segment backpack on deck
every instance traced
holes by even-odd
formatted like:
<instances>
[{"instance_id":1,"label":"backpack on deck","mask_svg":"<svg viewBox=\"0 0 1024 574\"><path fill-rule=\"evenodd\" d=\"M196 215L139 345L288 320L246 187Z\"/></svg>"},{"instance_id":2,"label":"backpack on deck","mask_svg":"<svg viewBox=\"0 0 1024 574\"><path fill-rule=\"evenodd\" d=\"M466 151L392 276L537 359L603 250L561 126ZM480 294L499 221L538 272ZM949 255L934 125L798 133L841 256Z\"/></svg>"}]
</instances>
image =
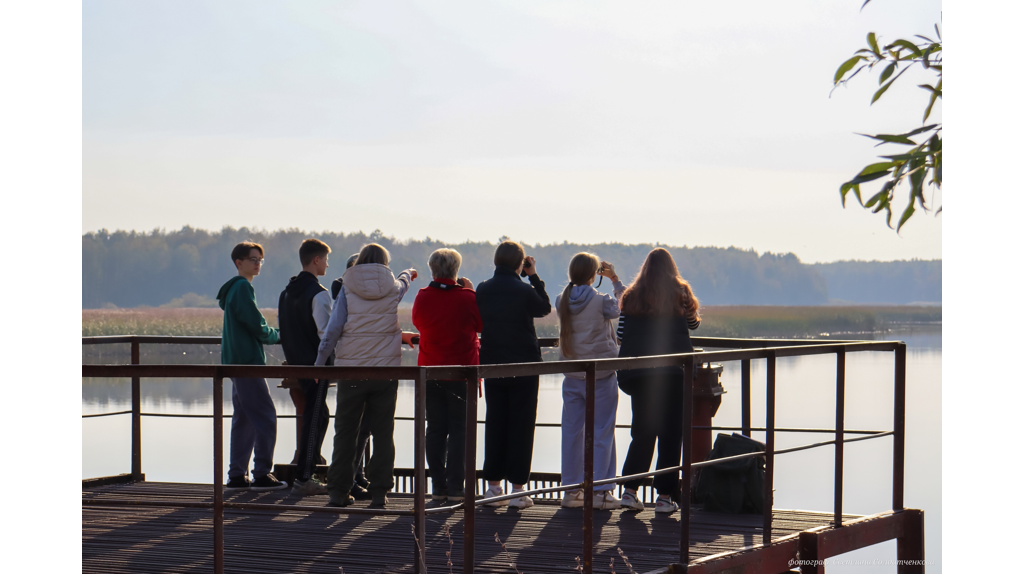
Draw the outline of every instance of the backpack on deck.
<instances>
[{"instance_id":1,"label":"backpack on deck","mask_svg":"<svg viewBox=\"0 0 1024 574\"><path fill-rule=\"evenodd\" d=\"M702 468L698 477L696 491L697 500L703 504L703 509L707 511L729 513L762 513L764 505L765 456L754 456ZM762 443L737 433L730 435L719 433L707 460L714 460L742 454L766 451L766 446Z\"/></svg>"}]
</instances>

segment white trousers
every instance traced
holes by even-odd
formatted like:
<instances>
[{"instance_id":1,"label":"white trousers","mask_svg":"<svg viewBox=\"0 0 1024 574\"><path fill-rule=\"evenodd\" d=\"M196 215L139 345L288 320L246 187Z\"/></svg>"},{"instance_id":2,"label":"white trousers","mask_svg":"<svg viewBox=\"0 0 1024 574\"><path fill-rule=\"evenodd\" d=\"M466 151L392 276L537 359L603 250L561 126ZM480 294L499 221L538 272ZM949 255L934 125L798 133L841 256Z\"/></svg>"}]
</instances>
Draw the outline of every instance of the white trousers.
<instances>
[{"instance_id":1,"label":"white trousers","mask_svg":"<svg viewBox=\"0 0 1024 574\"><path fill-rule=\"evenodd\" d=\"M584 482L584 458L585 394L586 384L585 380L565 377L562 386L563 406L561 424L562 435L561 452L561 471L563 484L575 484ZM595 481L616 477L615 420L618 401L617 379L614 373L607 377L597 380L595 386L594 478ZM615 489L614 483L595 487L595 491Z\"/></svg>"}]
</instances>

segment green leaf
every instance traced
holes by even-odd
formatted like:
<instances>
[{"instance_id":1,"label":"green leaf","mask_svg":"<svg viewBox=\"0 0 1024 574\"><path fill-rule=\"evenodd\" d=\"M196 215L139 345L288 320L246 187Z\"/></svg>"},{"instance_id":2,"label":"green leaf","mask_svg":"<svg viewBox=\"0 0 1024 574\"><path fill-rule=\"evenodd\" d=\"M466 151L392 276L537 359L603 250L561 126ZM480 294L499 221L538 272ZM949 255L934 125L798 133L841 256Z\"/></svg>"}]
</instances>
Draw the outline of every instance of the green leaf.
<instances>
[{"instance_id":1,"label":"green leaf","mask_svg":"<svg viewBox=\"0 0 1024 574\"><path fill-rule=\"evenodd\" d=\"M941 90L934 86L927 84L922 84L917 87L927 90L940 97L941 97Z\"/></svg>"},{"instance_id":2,"label":"green leaf","mask_svg":"<svg viewBox=\"0 0 1024 574\"><path fill-rule=\"evenodd\" d=\"M895 79L884 85L878 90L876 92L872 98L871 103L872 105L876 101L888 90L890 86L894 83Z\"/></svg>"},{"instance_id":3,"label":"green leaf","mask_svg":"<svg viewBox=\"0 0 1024 574\"><path fill-rule=\"evenodd\" d=\"M837 70L834 79L834 83L838 83L846 73L850 71L859 61L865 58L862 56L854 56L842 64Z\"/></svg>"},{"instance_id":4,"label":"green leaf","mask_svg":"<svg viewBox=\"0 0 1024 574\"><path fill-rule=\"evenodd\" d=\"M904 135L884 134L871 135L867 134L857 134L886 143L894 143L906 145L918 145L917 143Z\"/></svg>"},{"instance_id":5,"label":"green leaf","mask_svg":"<svg viewBox=\"0 0 1024 574\"><path fill-rule=\"evenodd\" d=\"M886 49L890 49L894 47L898 47L907 49L910 52L917 58L921 58L922 54L921 50L914 44L908 40L900 39L893 42L893 43L886 47Z\"/></svg>"},{"instance_id":6,"label":"green leaf","mask_svg":"<svg viewBox=\"0 0 1024 574\"><path fill-rule=\"evenodd\" d=\"M875 180L886 176L890 174L890 171L886 170L885 171L881 171L857 176L848 183L853 184L858 184L867 182Z\"/></svg>"},{"instance_id":7,"label":"green leaf","mask_svg":"<svg viewBox=\"0 0 1024 574\"><path fill-rule=\"evenodd\" d=\"M912 200L908 204L901 217L897 225L897 234L901 228L909 219L913 215L915 211L914 204Z\"/></svg>"},{"instance_id":8,"label":"green leaf","mask_svg":"<svg viewBox=\"0 0 1024 574\"><path fill-rule=\"evenodd\" d=\"M934 124L930 125L924 126L923 127L913 130L902 135L906 136L910 136L930 130L935 128L940 124Z\"/></svg>"},{"instance_id":9,"label":"green leaf","mask_svg":"<svg viewBox=\"0 0 1024 574\"><path fill-rule=\"evenodd\" d=\"M889 78L895 70L897 65L896 62L892 62L884 69L879 78L879 85L884 84L885 80Z\"/></svg>"},{"instance_id":10,"label":"green leaf","mask_svg":"<svg viewBox=\"0 0 1024 574\"><path fill-rule=\"evenodd\" d=\"M880 52L877 41L875 32L872 32L867 35L867 40L868 44L871 48L874 54L880 56Z\"/></svg>"},{"instance_id":11,"label":"green leaf","mask_svg":"<svg viewBox=\"0 0 1024 574\"><path fill-rule=\"evenodd\" d=\"M929 103L924 113L923 117L922 122L927 121L932 111L934 105L938 98L938 94L932 93Z\"/></svg>"},{"instance_id":12,"label":"green leaf","mask_svg":"<svg viewBox=\"0 0 1024 574\"><path fill-rule=\"evenodd\" d=\"M864 206L868 209L877 204L879 209L884 208L885 203L887 203L888 193L887 191L883 189L870 198Z\"/></svg>"},{"instance_id":13,"label":"green leaf","mask_svg":"<svg viewBox=\"0 0 1024 574\"><path fill-rule=\"evenodd\" d=\"M890 161L891 162L882 162L869 165L862 169L858 176L864 176L868 175L882 171L888 170L895 166L895 163Z\"/></svg>"}]
</instances>

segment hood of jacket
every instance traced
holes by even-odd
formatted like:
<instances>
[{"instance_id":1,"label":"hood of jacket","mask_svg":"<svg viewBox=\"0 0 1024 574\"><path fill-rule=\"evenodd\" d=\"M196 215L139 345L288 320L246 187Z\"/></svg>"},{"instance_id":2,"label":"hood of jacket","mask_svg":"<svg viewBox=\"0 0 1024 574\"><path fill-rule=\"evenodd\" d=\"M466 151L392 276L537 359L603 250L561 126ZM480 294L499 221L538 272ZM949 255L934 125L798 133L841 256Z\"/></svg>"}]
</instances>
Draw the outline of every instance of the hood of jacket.
<instances>
[{"instance_id":1,"label":"hood of jacket","mask_svg":"<svg viewBox=\"0 0 1024 574\"><path fill-rule=\"evenodd\" d=\"M222 285L216 297L218 299L220 308L225 310L226 298L228 293L233 286L239 281L247 281L244 277L238 275L228 280L225 284Z\"/></svg>"},{"instance_id":2,"label":"hood of jacket","mask_svg":"<svg viewBox=\"0 0 1024 574\"><path fill-rule=\"evenodd\" d=\"M291 277L285 291L289 297L299 297L311 283L318 283L318 279L311 273L307 271L302 271L296 276Z\"/></svg>"},{"instance_id":3,"label":"hood of jacket","mask_svg":"<svg viewBox=\"0 0 1024 574\"><path fill-rule=\"evenodd\" d=\"M347 270L342 277L344 286L348 291L366 300L377 300L395 293L395 277L391 270L385 265L368 263L355 265Z\"/></svg>"},{"instance_id":4,"label":"hood of jacket","mask_svg":"<svg viewBox=\"0 0 1024 574\"><path fill-rule=\"evenodd\" d=\"M576 285L570 290L569 299L569 309L571 314L579 314L593 298L597 292L591 285Z\"/></svg>"}]
</instances>

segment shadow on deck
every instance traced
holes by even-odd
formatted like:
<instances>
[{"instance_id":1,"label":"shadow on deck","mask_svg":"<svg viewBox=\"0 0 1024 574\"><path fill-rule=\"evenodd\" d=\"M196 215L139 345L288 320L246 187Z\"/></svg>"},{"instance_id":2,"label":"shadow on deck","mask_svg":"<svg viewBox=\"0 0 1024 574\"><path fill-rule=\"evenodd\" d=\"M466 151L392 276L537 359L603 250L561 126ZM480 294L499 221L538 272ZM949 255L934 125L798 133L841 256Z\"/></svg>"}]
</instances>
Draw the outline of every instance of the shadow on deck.
<instances>
[{"instance_id":1,"label":"shadow on deck","mask_svg":"<svg viewBox=\"0 0 1024 574\"><path fill-rule=\"evenodd\" d=\"M225 515L225 572L316 572L345 573L412 572L414 556L413 517L405 516L338 515L226 510ZM212 570L213 546L212 512L206 508L108 507L84 506L82 512L84 572L188 572ZM582 550L582 509L569 509L544 501L529 509L479 508L476 514L476 572L515 572L493 534L499 534L519 572L573 572ZM612 559L616 573L630 572L616 550L620 548L636 572L659 570L679 560L679 515L659 516L650 508L642 512L595 511L594 572L609 572ZM761 515L720 515L694 509L691 515L690 560L753 546L761 541ZM114 497L156 501L211 502L210 485L146 482L83 489L83 499ZM427 516L427 572L449 572L447 551L451 550L452 573L462 570L462 514ZM773 534L779 538L830 524L831 514L805 511L775 510ZM226 501L319 506L326 503L326 496L299 498L286 491L227 495ZM391 495L389 508L412 508L412 499L407 495ZM452 545L443 530L446 521L450 530Z\"/></svg>"}]
</instances>

